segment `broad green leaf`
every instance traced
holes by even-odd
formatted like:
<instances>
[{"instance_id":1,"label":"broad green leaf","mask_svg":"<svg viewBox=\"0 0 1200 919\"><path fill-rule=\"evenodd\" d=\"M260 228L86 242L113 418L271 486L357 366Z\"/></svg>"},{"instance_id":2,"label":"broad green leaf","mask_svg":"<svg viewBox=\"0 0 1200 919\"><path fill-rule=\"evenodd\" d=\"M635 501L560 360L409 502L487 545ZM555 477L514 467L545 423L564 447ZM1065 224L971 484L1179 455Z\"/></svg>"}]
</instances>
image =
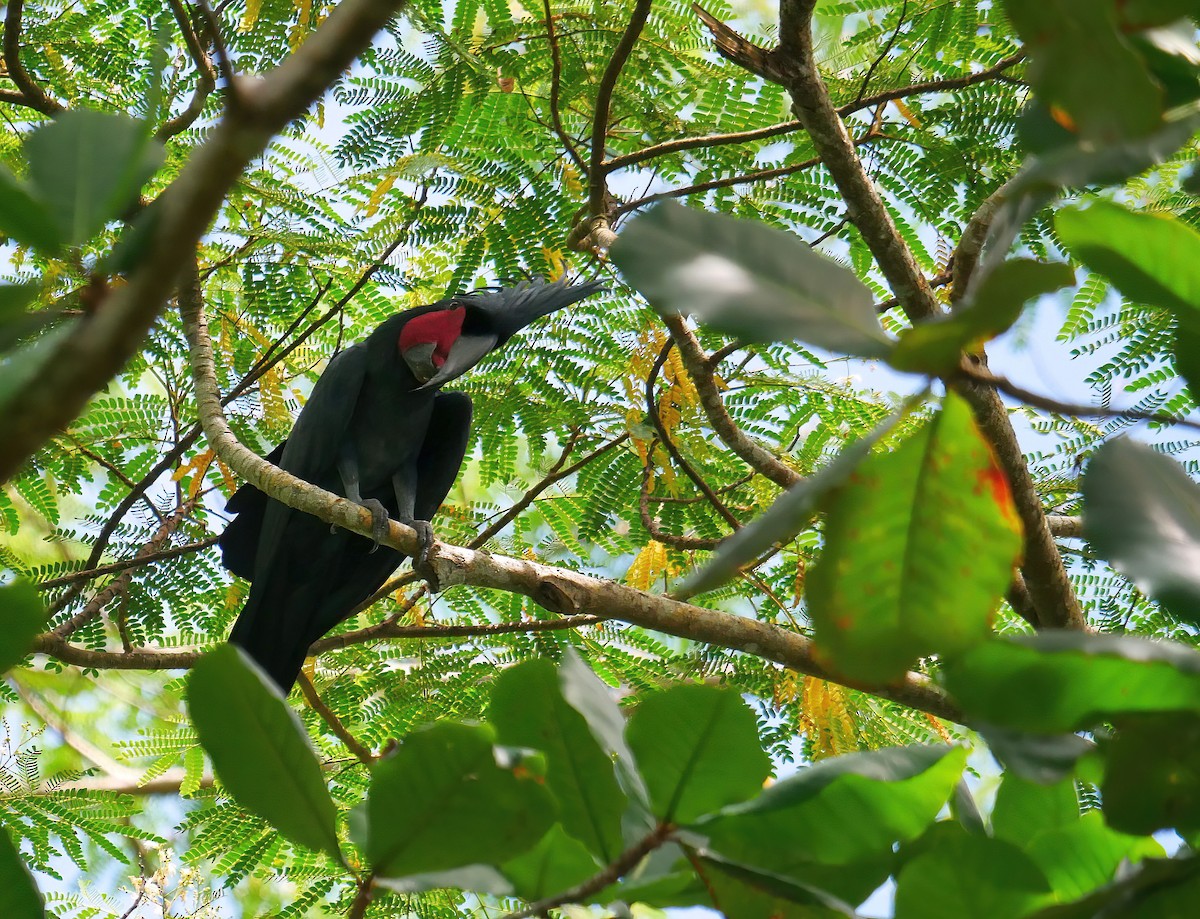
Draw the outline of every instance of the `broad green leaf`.
<instances>
[{"instance_id":1,"label":"broad green leaf","mask_svg":"<svg viewBox=\"0 0 1200 919\"><path fill-rule=\"evenodd\" d=\"M852 906L816 886L778 875L758 867L738 864L711 853L706 853L701 862L706 884L711 893L713 905L725 916L746 919L822 919L829 917L856 917Z\"/></svg>"},{"instance_id":2,"label":"broad green leaf","mask_svg":"<svg viewBox=\"0 0 1200 919\"><path fill-rule=\"evenodd\" d=\"M1200 712L1200 653L1183 646L1138 637L1062 631L991 641L943 664L944 684L972 718L1033 732L1056 733L1086 729L1111 715L1126 712L1177 711Z\"/></svg>"},{"instance_id":3,"label":"broad green leaf","mask_svg":"<svg viewBox=\"0 0 1200 919\"><path fill-rule=\"evenodd\" d=\"M626 835L632 832L637 835L649 829L653 822L649 816L648 792L633 755L625 739L625 720L609 689L589 668L573 648L568 648L564 653L559 669L559 678L563 698L584 717L593 736L615 765L617 778L631 805L631 822L624 827Z\"/></svg>"},{"instance_id":4,"label":"broad green leaf","mask_svg":"<svg viewBox=\"0 0 1200 919\"><path fill-rule=\"evenodd\" d=\"M45 913L42 897L31 873L4 827L0 825L0 915L7 919L42 919Z\"/></svg>"},{"instance_id":5,"label":"broad green leaf","mask_svg":"<svg viewBox=\"0 0 1200 919\"><path fill-rule=\"evenodd\" d=\"M397 893L406 894L445 888L454 888L497 896L508 896L514 893L513 886L494 866L477 864L451 869L393 878L377 876L373 881L376 885Z\"/></svg>"},{"instance_id":6,"label":"broad green leaf","mask_svg":"<svg viewBox=\"0 0 1200 919\"><path fill-rule=\"evenodd\" d=\"M1030 781L1045 785L1053 783L1072 775L1080 758L1095 751L1095 743L1072 733L1048 734L1032 734L988 724L974 723L976 729L986 741L990 752L1005 769Z\"/></svg>"},{"instance_id":7,"label":"broad green leaf","mask_svg":"<svg viewBox=\"0 0 1200 919\"><path fill-rule=\"evenodd\" d=\"M341 859L335 825L336 812L319 764L302 724L270 679L239 647L224 645L204 655L193 669L188 684L188 707L195 729L223 785L240 805L262 817L288 839L312 849L325 852L337 861Z\"/></svg>"},{"instance_id":8,"label":"broad green leaf","mask_svg":"<svg viewBox=\"0 0 1200 919\"><path fill-rule=\"evenodd\" d=\"M683 599L714 589L733 577L739 569L775 545L788 542L809 525L817 510L818 503L829 491L842 485L854 472L876 443L891 430L902 415L898 413L889 417L869 434L844 448L833 461L816 473L798 483L778 497L769 509L722 542L716 554L705 566L688 577L675 592L676 597Z\"/></svg>"},{"instance_id":9,"label":"broad green leaf","mask_svg":"<svg viewBox=\"0 0 1200 919\"><path fill-rule=\"evenodd\" d=\"M6 167L0 164L0 233L19 243L39 250L46 255L55 255L62 246L62 238L54 218L45 204L35 198L25 184L20 182Z\"/></svg>"},{"instance_id":10,"label":"broad green leaf","mask_svg":"<svg viewBox=\"0 0 1200 919\"><path fill-rule=\"evenodd\" d=\"M662 315L690 314L714 328L754 341L800 340L831 351L866 357L886 357L893 344L879 324L870 290L847 269L819 255L796 236L763 223L689 208L668 200L629 221L611 250L612 260L630 281Z\"/></svg>"},{"instance_id":11,"label":"broad green leaf","mask_svg":"<svg viewBox=\"0 0 1200 919\"><path fill-rule=\"evenodd\" d=\"M501 866L501 872L510 881L514 894L528 901L536 901L572 888L600 872L604 868L579 840L567 834L560 824L555 824L536 846Z\"/></svg>"},{"instance_id":12,"label":"broad green leaf","mask_svg":"<svg viewBox=\"0 0 1200 919\"><path fill-rule=\"evenodd\" d=\"M490 728L444 722L410 733L396 750L373 767L367 803L360 810L366 817L365 851L376 875L397 878L436 874L476 865L498 865L533 847L556 820L555 802L525 761L499 765Z\"/></svg>"},{"instance_id":13,"label":"broad green leaf","mask_svg":"<svg viewBox=\"0 0 1200 919\"><path fill-rule=\"evenodd\" d=\"M1147 859L1136 868L1124 873L1121 880L1108 885L1073 903L1051 906L1030 915L1028 919L1095 919L1112 916L1122 919L1193 919L1197 900L1200 896L1200 857Z\"/></svg>"},{"instance_id":14,"label":"broad green leaf","mask_svg":"<svg viewBox=\"0 0 1200 919\"><path fill-rule=\"evenodd\" d=\"M966 749L959 747L914 746L847 755L824 761L776 783L750 802L732 806L693 825L695 831L708 837L710 849L742 865L754 865L785 876L808 865L840 865L890 854L893 842L916 838L932 823L953 792L966 762Z\"/></svg>"},{"instance_id":15,"label":"broad green leaf","mask_svg":"<svg viewBox=\"0 0 1200 919\"><path fill-rule=\"evenodd\" d=\"M1027 301L1073 283L1073 273L1069 265L1039 262L1025 259L1013 259L1002 263L986 275L980 285L957 311L943 319L921 323L905 331L889 359L891 366L904 371L938 374L950 372L957 368L963 349L975 350L983 343L1007 330L1019 317Z\"/></svg>"},{"instance_id":16,"label":"broad green leaf","mask_svg":"<svg viewBox=\"0 0 1200 919\"><path fill-rule=\"evenodd\" d=\"M1178 463L1147 446L1122 438L1105 443L1089 461L1082 483L1084 535L1097 551L1173 614L1194 623L1200 623L1200 486L1196 485Z\"/></svg>"},{"instance_id":17,"label":"broad green leaf","mask_svg":"<svg viewBox=\"0 0 1200 919\"><path fill-rule=\"evenodd\" d=\"M877 684L898 678L921 657L934 653L956 653L986 639L998 601L1009 584L1021 546L1020 526L1006 480L974 422L969 407L959 396L948 394L941 412L893 451L864 459L848 483L828 501L824 551L806 579L806 598L819 654L835 672L854 680Z\"/></svg>"},{"instance_id":18,"label":"broad green leaf","mask_svg":"<svg viewBox=\"0 0 1200 919\"><path fill-rule=\"evenodd\" d=\"M1167 115L1162 127L1148 136L1105 143L1086 141L1055 147L1028 159L1019 173L1004 186L1004 198L992 222L984 248L984 255L975 277L992 270L1001 263L1024 224L1040 209L1052 201L1063 188L1115 184L1167 160L1200 129L1200 105L1195 104Z\"/></svg>"},{"instance_id":19,"label":"broad green leaf","mask_svg":"<svg viewBox=\"0 0 1200 919\"><path fill-rule=\"evenodd\" d=\"M46 611L36 588L29 581L20 580L0 587L0 675L23 661L29 652L35 637L44 629L46 622Z\"/></svg>"},{"instance_id":20,"label":"broad green leaf","mask_svg":"<svg viewBox=\"0 0 1200 919\"><path fill-rule=\"evenodd\" d=\"M1105 746L1105 775L1101 789L1106 820L1113 829L1140 835L1174 827L1184 834L1200 829L1200 712L1140 712L1114 717L1115 735Z\"/></svg>"},{"instance_id":21,"label":"broad green leaf","mask_svg":"<svg viewBox=\"0 0 1200 919\"><path fill-rule=\"evenodd\" d=\"M493 689L488 721L495 727L498 741L504 745L530 747L546 754L546 784L559 804L562 827L608 865L624 850L620 820L628 802L616 780L613 762L594 738L583 716L563 698L555 666L548 660L533 660L503 671Z\"/></svg>"},{"instance_id":22,"label":"broad green leaf","mask_svg":"<svg viewBox=\"0 0 1200 919\"><path fill-rule=\"evenodd\" d=\"M1005 775L998 790L992 813L992 825L995 836L1023 847L1043 832L1073 825L1080 820L1080 811L1074 781L1062 780L1050 785L1041 785L1028 781L1017 775L1010 773Z\"/></svg>"},{"instance_id":23,"label":"broad green leaf","mask_svg":"<svg viewBox=\"0 0 1200 919\"><path fill-rule=\"evenodd\" d=\"M1200 318L1200 233L1170 215L1132 211L1111 201L1093 200L1085 207L1064 208L1056 214L1056 230L1071 254L1091 270L1108 277L1126 297L1136 302L1166 307L1182 317Z\"/></svg>"},{"instance_id":24,"label":"broad green leaf","mask_svg":"<svg viewBox=\"0 0 1200 919\"><path fill-rule=\"evenodd\" d=\"M898 874L894 914L897 919L962 919L968 915L992 919L1017 919L1050 900L1051 890L1048 882L1034 861L1014 844L1003 840L970 834L957 828L956 834L940 834L935 843L907 862Z\"/></svg>"},{"instance_id":25,"label":"broad green leaf","mask_svg":"<svg viewBox=\"0 0 1200 919\"><path fill-rule=\"evenodd\" d=\"M654 812L660 820L673 823L689 823L724 806L746 800L756 795L771 771L771 760L761 748L755 717L737 691L697 685L681 685L645 698L629 720L626 736L646 782Z\"/></svg>"},{"instance_id":26,"label":"broad green leaf","mask_svg":"<svg viewBox=\"0 0 1200 919\"><path fill-rule=\"evenodd\" d=\"M1023 843L1023 848L1044 874L1056 896L1063 901L1080 897L1113 880L1119 867L1126 861L1136 862L1144 858L1163 855L1162 846L1152 839L1118 832L1106 825L1108 802L1106 797L1104 814L1097 810L1084 814L1073 823L1050 829Z\"/></svg>"},{"instance_id":27,"label":"broad green leaf","mask_svg":"<svg viewBox=\"0 0 1200 919\"><path fill-rule=\"evenodd\" d=\"M162 145L150 138L146 124L125 114L79 109L65 113L33 132L25 142L31 187L47 205L68 244L79 244L89 239L130 205L138 191L164 161Z\"/></svg>"},{"instance_id":28,"label":"broad green leaf","mask_svg":"<svg viewBox=\"0 0 1200 919\"><path fill-rule=\"evenodd\" d=\"M1045 104L1063 109L1082 138L1104 141L1147 135L1160 123L1163 101L1161 88L1155 83L1142 60L1120 33L1115 4L1112 0L1006 0L1005 9L1029 50L1032 60L1028 73L1038 99ZM1098 86L1104 86L1105 92L1096 92Z\"/></svg>"},{"instance_id":29,"label":"broad green leaf","mask_svg":"<svg viewBox=\"0 0 1200 919\"><path fill-rule=\"evenodd\" d=\"M12 398L33 381L49 360L55 358L58 352L58 345L77 328L78 318L50 330L29 343L0 355L0 406Z\"/></svg>"},{"instance_id":30,"label":"broad green leaf","mask_svg":"<svg viewBox=\"0 0 1200 919\"><path fill-rule=\"evenodd\" d=\"M41 284L34 282L22 284L12 285L0 284L0 353L7 351L20 341L32 337L48 325L64 317L64 311L59 309L45 309L30 311L26 308L37 298Z\"/></svg>"},{"instance_id":31,"label":"broad green leaf","mask_svg":"<svg viewBox=\"0 0 1200 919\"><path fill-rule=\"evenodd\" d=\"M1195 17L1200 11L1195 0L1124 0L1118 7L1118 13L1123 27L1127 29L1144 29L1149 27L1166 25L1185 17Z\"/></svg>"}]
</instances>

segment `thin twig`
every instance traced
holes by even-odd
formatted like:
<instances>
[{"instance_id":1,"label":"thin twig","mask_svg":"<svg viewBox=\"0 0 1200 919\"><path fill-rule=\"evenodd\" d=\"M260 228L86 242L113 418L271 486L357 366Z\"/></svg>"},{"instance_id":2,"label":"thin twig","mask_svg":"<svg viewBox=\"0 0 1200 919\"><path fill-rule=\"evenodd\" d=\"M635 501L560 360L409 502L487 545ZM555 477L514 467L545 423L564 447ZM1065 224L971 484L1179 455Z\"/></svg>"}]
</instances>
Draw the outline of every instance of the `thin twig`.
<instances>
[{"instance_id":1,"label":"thin twig","mask_svg":"<svg viewBox=\"0 0 1200 919\"><path fill-rule=\"evenodd\" d=\"M214 91L216 83L216 69L194 28L182 0L167 0L183 38L185 46L197 69L197 82L192 96L184 110L178 115L165 121L156 132L156 137L161 141L177 135L192 125L202 112L209 95Z\"/></svg>"},{"instance_id":2,"label":"thin twig","mask_svg":"<svg viewBox=\"0 0 1200 919\"><path fill-rule=\"evenodd\" d=\"M1027 390L1001 375L994 374L989 370L966 359L957 370L959 375L987 385L1007 394L1030 406L1058 414L1086 417L1120 418L1169 425L1176 425L1200 430L1200 422L1165 413L1149 412L1133 409L1123 409L1065 402Z\"/></svg>"},{"instance_id":3,"label":"thin twig","mask_svg":"<svg viewBox=\"0 0 1200 919\"><path fill-rule=\"evenodd\" d=\"M44 580L36 584L39 591L88 581L109 574L117 573L128 569L141 567L164 560L190 554L211 547L217 543L219 536L212 536L196 542L156 552L140 553L132 558L75 572L57 577Z\"/></svg>"},{"instance_id":4,"label":"thin twig","mask_svg":"<svg viewBox=\"0 0 1200 919\"><path fill-rule=\"evenodd\" d=\"M508 914L501 919L528 919L549 914L551 910L567 904L582 902L617 881L638 865L647 855L670 840L675 828L669 824L659 824L654 829L615 859L611 864L591 878L560 894L536 902L523 909Z\"/></svg>"},{"instance_id":5,"label":"thin twig","mask_svg":"<svg viewBox=\"0 0 1200 919\"><path fill-rule=\"evenodd\" d=\"M668 339L662 348L646 380L645 393L648 415L661 441L673 460L704 495L712 506L734 530L740 529L742 525L738 519L724 504L704 479L684 458L674 443L666 429L660 414L660 410L655 394L655 385L658 375L675 343L673 339Z\"/></svg>"},{"instance_id":6,"label":"thin twig","mask_svg":"<svg viewBox=\"0 0 1200 919\"><path fill-rule=\"evenodd\" d=\"M554 130L564 147L582 175L587 176L588 170L573 140L566 131L562 123L560 105L562 66L561 52L558 44L556 28L549 0L543 0L543 4L548 42L551 53L552 68L551 79L550 106Z\"/></svg>"},{"instance_id":7,"label":"thin twig","mask_svg":"<svg viewBox=\"0 0 1200 919\"><path fill-rule=\"evenodd\" d=\"M304 697L330 729L364 766L371 767L378 758L354 736L321 698L307 673L302 670L296 679Z\"/></svg>"},{"instance_id":8,"label":"thin twig","mask_svg":"<svg viewBox=\"0 0 1200 919\"><path fill-rule=\"evenodd\" d=\"M648 459L643 464L639 503L639 512L643 525L655 541L682 550L711 550L716 548L722 540L674 535L663 531L652 515L649 508L651 467ZM650 447L648 453L652 450L657 441L657 437ZM699 500L707 500L703 496Z\"/></svg>"}]
</instances>

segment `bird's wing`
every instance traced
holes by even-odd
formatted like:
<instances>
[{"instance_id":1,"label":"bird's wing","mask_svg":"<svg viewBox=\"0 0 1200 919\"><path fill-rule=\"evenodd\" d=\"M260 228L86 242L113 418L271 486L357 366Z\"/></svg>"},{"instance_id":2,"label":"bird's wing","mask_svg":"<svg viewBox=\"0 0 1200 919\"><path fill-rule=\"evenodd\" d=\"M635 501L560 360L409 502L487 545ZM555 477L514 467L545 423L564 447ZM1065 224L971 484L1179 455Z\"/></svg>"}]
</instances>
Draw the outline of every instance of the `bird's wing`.
<instances>
[{"instance_id":1,"label":"bird's wing","mask_svg":"<svg viewBox=\"0 0 1200 919\"><path fill-rule=\"evenodd\" d=\"M436 397L427 432L421 448L417 464L418 476L415 493L414 516L421 520L431 520L452 487L464 459L469 441L472 412L471 398L464 392L441 392Z\"/></svg>"},{"instance_id":2,"label":"bird's wing","mask_svg":"<svg viewBox=\"0 0 1200 919\"><path fill-rule=\"evenodd\" d=\"M345 439L364 382L367 365L367 350L364 342L338 353L330 362L316 383L289 436L280 465L290 473L318 485L335 470L340 447Z\"/></svg>"},{"instance_id":3,"label":"bird's wing","mask_svg":"<svg viewBox=\"0 0 1200 919\"><path fill-rule=\"evenodd\" d=\"M232 573L248 580L252 579L259 539L269 499L266 494L250 483L245 483L234 492L226 504L226 511L237 515L228 524L218 540L223 565ZM283 441L265 458L273 464L278 465L287 442Z\"/></svg>"}]
</instances>

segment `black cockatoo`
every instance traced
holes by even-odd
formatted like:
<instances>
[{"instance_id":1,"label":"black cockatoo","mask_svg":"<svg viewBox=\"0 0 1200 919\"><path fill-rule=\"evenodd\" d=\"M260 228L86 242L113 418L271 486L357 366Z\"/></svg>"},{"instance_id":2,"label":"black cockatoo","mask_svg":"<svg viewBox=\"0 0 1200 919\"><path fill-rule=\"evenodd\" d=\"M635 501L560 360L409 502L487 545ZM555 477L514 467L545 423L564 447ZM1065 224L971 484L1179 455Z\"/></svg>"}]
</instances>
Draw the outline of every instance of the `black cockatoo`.
<instances>
[{"instance_id":1,"label":"black cockatoo","mask_svg":"<svg viewBox=\"0 0 1200 919\"><path fill-rule=\"evenodd\" d=\"M464 393L438 391L531 322L603 289L598 281L571 286L563 282L521 282L510 288L479 290L393 315L361 342L335 356L317 382L290 435L267 459L296 476L363 505L372 511L376 541L339 529L271 499L247 483L232 496L226 508L237 515L218 540L227 569L252 581L251 594L228 639L246 650L285 692L291 689L309 647L381 587L405 556L379 544L390 517L418 529L424 547L414 566L422 567L433 537L429 521L449 491L465 456L471 419L471 399Z\"/></svg>"}]
</instances>

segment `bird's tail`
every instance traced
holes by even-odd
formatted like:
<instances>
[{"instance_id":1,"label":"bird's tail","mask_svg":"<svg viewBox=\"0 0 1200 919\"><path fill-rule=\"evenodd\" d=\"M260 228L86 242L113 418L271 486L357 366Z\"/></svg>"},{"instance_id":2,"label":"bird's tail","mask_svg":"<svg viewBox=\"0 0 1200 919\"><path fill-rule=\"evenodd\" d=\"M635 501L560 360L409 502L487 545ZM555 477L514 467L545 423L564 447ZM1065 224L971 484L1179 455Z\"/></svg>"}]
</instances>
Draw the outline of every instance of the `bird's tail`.
<instances>
[{"instance_id":1,"label":"bird's tail","mask_svg":"<svg viewBox=\"0 0 1200 919\"><path fill-rule=\"evenodd\" d=\"M564 277L557 281L549 282L543 280L521 281L510 287L473 291L468 296L478 307L491 315L498 335L498 345L503 343L519 330L539 318L606 289L603 281L596 280L573 285Z\"/></svg>"},{"instance_id":2,"label":"bird's tail","mask_svg":"<svg viewBox=\"0 0 1200 919\"><path fill-rule=\"evenodd\" d=\"M279 627L279 618L264 614L260 595L256 596L253 588L251 595L229 635L229 642L242 648L274 681L285 696L289 693L303 665L310 643L307 632L298 628L288 629Z\"/></svg>"}]
</instances>

